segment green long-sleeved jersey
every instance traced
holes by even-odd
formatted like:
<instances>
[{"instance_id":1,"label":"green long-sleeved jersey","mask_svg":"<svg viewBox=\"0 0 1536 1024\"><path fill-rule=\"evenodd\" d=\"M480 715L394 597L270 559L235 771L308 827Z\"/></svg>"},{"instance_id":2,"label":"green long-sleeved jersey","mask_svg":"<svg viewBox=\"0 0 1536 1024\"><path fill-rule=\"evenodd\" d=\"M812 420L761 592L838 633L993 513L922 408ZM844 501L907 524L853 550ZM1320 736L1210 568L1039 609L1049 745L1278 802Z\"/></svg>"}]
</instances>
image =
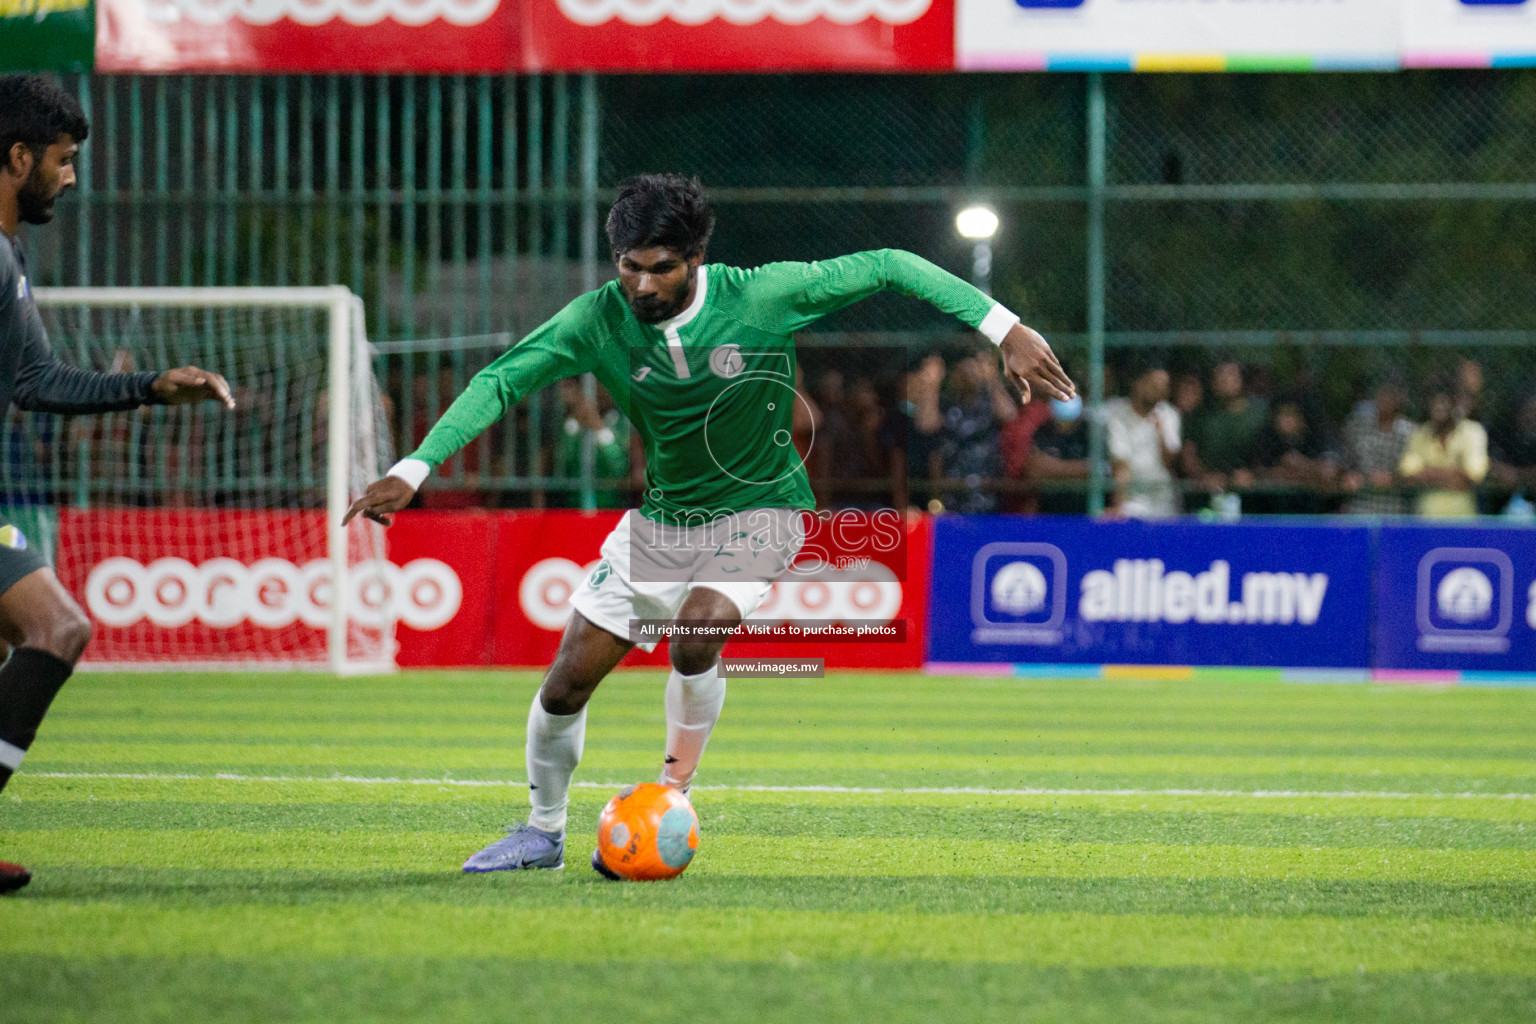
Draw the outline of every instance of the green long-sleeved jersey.
<instances>
[{"instance_id":1,"label":"green long-sleeved jersey","mask_svg":"<svg viewBox=\"0 0 1536 1024\"><path fill-rule=\"evenodd\" d=\"M593 371L640 434L646 454L647 488L642 513L656 520L682 522L758 507L811 508L815 504L802 460L792 442L796 375L793 334L827 315L885 289L921 298L998 340L1018 319L975 287L919 257L901 250L878 250L812 263L775 263L748 270L715 264L699 268L694 299L686 310L670 320L650 326L634 317L616 280L579 297L475 376L410 457L435 468L531 393L563 377Z\"/></svg>"}]
</instances>

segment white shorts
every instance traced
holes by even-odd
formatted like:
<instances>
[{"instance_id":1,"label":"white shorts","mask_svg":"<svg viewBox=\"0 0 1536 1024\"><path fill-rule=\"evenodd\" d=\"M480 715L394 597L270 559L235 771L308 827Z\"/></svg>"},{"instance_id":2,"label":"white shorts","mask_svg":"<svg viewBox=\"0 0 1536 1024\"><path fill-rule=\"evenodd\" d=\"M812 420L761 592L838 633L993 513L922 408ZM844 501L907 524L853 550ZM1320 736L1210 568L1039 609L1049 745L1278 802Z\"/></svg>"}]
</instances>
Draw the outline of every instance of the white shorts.
<instances>
[{"instance_id":1,"label":"white shorts","mask_svg":"<svg viewBox=\"0 0 1536 1024\"><path fill-rule=\"evenodd\" d=\"M632 620L673 620L691 591L701 586L722 593L731 600L744 620L764 601L776 579L789 567L804 540L803 510L787 508L763 508L743 511L693 526L659 524L633 510L627 513L601 545L601 558L570 599L573 607L587 620L622 639L634 640L646 652L654 650L658 642L641 640L632 632Z\"/></svg>"}]
</instances>

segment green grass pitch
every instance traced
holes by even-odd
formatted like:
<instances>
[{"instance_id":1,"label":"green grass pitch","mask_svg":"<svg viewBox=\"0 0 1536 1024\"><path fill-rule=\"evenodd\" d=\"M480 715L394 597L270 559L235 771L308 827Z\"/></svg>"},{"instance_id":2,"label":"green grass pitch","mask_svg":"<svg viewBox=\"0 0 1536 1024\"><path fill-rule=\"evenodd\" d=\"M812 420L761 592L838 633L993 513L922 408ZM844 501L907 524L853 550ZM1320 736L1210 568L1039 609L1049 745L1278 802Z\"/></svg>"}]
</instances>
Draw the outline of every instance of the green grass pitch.
<instances>
[{"instance_id":1,"label":"green grass pitch","mask_svg":"<svg viewBox=\"0 0 1536 1024\"><path fill-rule=\"evenodd\" d=\"M846 673L809 681L735 680L694 794L704 836L696 863L674 883L611 884L586 868L598 810L617 786L656 776L663 735L660 673L620 674L594 698L564 872L465 877L458 864L523 813L522 726L537 674L424 673L342 681L301 674L80 675L64 690L24 770L0 797L0 857L32 866L34 885L0 902L0 1021L35 1022L540 1021L1392 1021L1536 1021L1536 691L1285 685L1247 682L1062 681Z\"/></svg>"}]
</instances>

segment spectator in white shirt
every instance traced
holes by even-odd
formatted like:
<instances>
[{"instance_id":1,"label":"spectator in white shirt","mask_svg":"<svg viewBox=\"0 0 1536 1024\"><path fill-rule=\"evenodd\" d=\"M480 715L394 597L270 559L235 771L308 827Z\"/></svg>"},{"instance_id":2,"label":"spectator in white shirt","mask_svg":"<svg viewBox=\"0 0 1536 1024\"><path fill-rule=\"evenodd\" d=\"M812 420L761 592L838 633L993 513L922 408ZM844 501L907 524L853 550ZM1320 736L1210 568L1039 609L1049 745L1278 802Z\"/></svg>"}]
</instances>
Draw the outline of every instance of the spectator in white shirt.
<instances>
[{"instance_id":1,"label":"spectator in white shirt","mask_svg":"<svg viewBox=\"0 0 1536 1024\"><path fill-rule=\"evenodd\" d=\"M1170 385L1169 373L1159 366L1147 366L1133 378L1129 397L1110 400L1104 407L1108 448L1115 485L1115 511L1122 516L1145 519L1162 518L1177 515L1180 510L1180 498L1171 468L1181 448L1181 419L1177 410L1167 401Z\"/></svg>"}]
</instances>

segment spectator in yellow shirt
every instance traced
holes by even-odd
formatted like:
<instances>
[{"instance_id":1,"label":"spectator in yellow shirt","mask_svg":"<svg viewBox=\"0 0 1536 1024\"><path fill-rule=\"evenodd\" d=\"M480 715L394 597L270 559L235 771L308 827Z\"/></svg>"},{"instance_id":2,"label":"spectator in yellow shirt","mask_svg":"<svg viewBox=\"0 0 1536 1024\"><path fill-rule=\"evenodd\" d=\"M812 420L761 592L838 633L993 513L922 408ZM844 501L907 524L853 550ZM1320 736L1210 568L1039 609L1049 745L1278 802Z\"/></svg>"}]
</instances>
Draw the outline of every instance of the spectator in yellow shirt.
<instances>
[{"instance_id":1,"label":"spectator in yellow shirt","mask_svg":"<svg viewBox=\"0 0 1536 1024\"><path fill-rule=\"evenodd\" d=\"M1477 421L1464 418L1449 388L1437 388L1430 399L1429 420L1410 437L1398 468L1405 483L1421 489L1417 501L1418 514L1428 517L1456 517L1476 515L1474 488L1487 476L1489 468L1487 434Z\"/></svg>"}]
</instances>

